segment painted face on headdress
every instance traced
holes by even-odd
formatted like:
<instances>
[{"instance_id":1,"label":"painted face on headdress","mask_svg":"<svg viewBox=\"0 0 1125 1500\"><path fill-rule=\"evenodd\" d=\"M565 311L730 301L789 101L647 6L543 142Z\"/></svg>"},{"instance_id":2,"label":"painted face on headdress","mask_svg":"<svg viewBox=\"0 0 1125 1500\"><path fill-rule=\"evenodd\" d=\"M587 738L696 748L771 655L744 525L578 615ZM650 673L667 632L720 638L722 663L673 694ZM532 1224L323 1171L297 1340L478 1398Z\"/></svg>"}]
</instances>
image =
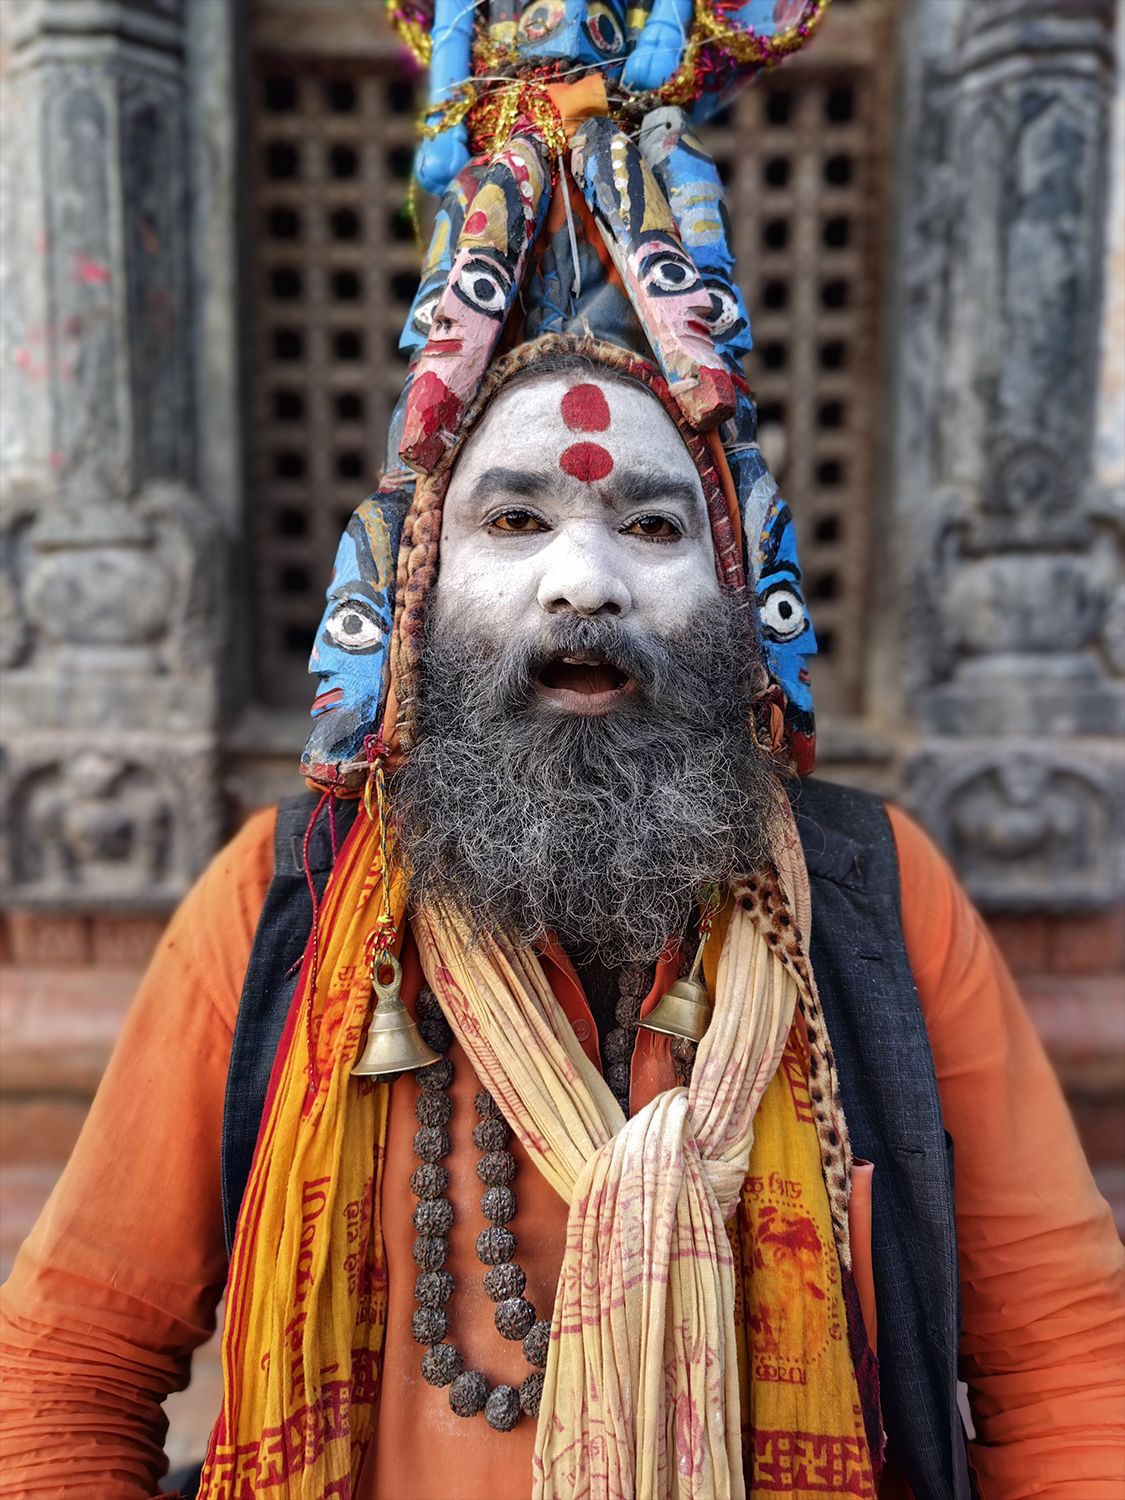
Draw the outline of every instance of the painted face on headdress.
<instances>
[{"instance_id":1,"label":"painted face on headdress","mask_svg":"<svg viewBox=\"0 0 1125 1500\"><path fill-rule=\"evenodd\" d=\"M684 249L673 215L655 177L634 144L606 118L588 120L573 137L572 167L654 353L684 414L697 430L706 430L731 416L735 406L735 387L711 335L712 299L694 262Z\"/></svg>"},{"instance_id":2,"label":"painted face on headdress","mask_svg":"<svg viewBox=\"0 0 1125 1500\"><path fill-rule=\"evenodd\" d=\"M485 164L478 157L456 175L443 195L420 274L420 281L398 345L413 361L424 347L432 330L434 314L449 278L458 241Z\"/></svg>"},{"instance_id":3,"label":"painted face on headdress","mask_svg":"<svg viewBox=\"0 0 1125 1500\"><path fill-rule=\"evenodd\" d=\"M517 28L517 42L521 56L539 62L558 60L580 67L598 68L609 76L615 76L620 71L625 45L624 17L619 4L612 0L530 0L522 7Z\"/></svg>"},{"instance_id":4,"label":"painted face on headdress","mask_svg":"<svg viewBox=\"0 0 1125 1500\"><path fill-rule=\"evenodd\" d=\"M818 652L817 642L802 590L802 576L798 561L795 529L788 504L775 495L762 528L760 546L760 566L756 597L767 665L786 696L785 721L798 770L811 754L815 726L811 685L807 660Z\"/></svg>"},{"instance_id":5,"label":"painted face on headdress","mask_svg":"<svg viewBox=\"0 0 1125 1500\"><path fill-rule=\"evenodd\" d=\"M302 760L303 772L329 786L345 779L344 768L362 758L365 738L376 731L381 710L393 610L393 582L395 561L407 494L378 493L358 506L341 538L327 600L309 662L309 671L321 680L311 708L313 727Z\"/></svg>"},{"instance_id":6,"label":"painted face on headdress","mask_svg":"<svg viewBox=\"0 0 1125 1500\"><path fill-rule=\"evenodd\" d=\"M651 112L641 125L641 149L669 205L683 245L698 269L711 303L705 318L711 337L733 371L742 374L742 362L752 346L749 319L740 290L734 280L729 217L718 169L690 128L682 109L667 107Z\"/></svg>"},{"instance_id":7,"label":"painted face on headdress","mask_svg":"<svg viewBox=\"0 0 1125 1500\"><path fill-rule=\"evenodd\" d=\"M405 420L402 451L403 461L425 472L431 471L452 441L466 406L476 393L503 328L521 277L529 248L536 236L546 207L546 190L550 179L538 141L530 133L514 136L487 166L466 214L445 286L433 310L429 337L417 361Z\"/></svg>"}]
</instances>

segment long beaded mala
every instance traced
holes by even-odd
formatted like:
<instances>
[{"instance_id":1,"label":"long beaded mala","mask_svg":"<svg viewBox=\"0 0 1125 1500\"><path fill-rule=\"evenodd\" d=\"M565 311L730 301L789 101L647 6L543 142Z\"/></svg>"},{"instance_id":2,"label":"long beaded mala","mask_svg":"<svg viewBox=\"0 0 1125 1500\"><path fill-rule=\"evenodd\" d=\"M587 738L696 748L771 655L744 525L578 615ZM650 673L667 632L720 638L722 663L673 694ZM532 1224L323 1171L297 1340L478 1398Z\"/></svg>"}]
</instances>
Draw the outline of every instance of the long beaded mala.
<instances>
[{"instance_id":1,"label":"long beaded mala","mask_svg":"<svg viewBox=\"0 0 1125 1500\"><path fill-rule=\"evenodd\" d=\"M499 1431L511 1431L523 1415L537 1417L542 1393L551 1322L538 1319L534 1305L524 1297L527 1276L515 1260L516 1238L507 1226L516 1214L516 1199L512 1188L517 1164L508 1148L512 1131L488 1090L480 1090L474 1103L478 1120L472 1135L479 1154L476 1171L483 1188L480 1206L489 1225L477 1237L477 1256L486 1268L482 1283L495 1306L494 1324L505 1340L521 1342L530 1370L518 1388L503 1384L493 1386L481 1371L465 1370L461 1353L447 1338L450 1323L445 1308L454 1290L454 1276L444 1269L454 1211L447 1195L449 1176L442 1162L452 1148L448 1129L453 1107L448 1093L454 1069L447 1055L453 1035L431 991L423 989L418 998L418 1025L427 1044L442 1055L439 1062L414 1073L420 1089L415 1109L419 1125L413 1145L420 1164L411 1177L411 1187L419 1201L412 1218L416 1234L413 1257L419 1272L414 1289L419 1306L412 1319L412 1335L419 1344L429 1345L422 1361L422 1375L430 1385L449 1388L449 1405L457 1415L468 1418L483 1411L490 1426Z\"/></svg>"},{"instance_id":2,"label":"long beaded mala","mask_svg":"<svg viewBox=\"0 0 1125 1500\"><path fill-rule=\"evenodd\" d=\"M422 1378L435 1387L448 1388L451 1410L465 1419L483 1412L489 1425L497 1431L511 1431L524 1415L535 1418L539 1410L550 1338L550 1319L541 1319L526 1295L527 1277L515 1258L518 1244L510 1226L518 1207L513 1189L517 1161L509 1149L511 1130L490 1092L482 1089L475 1098L474 1144L478 1152L477 1173L483 1189L480 1203L487 1225L477 1237L476 1252L484 1268L483 1289L495 1305L494 1323L502 1339L521 1343L530 1370L518 1386L494 1384L479 1370L466 1370L460 1350L448 1338L450 1326L447 1306L455 1290L454 1276L445 1267L454 1211L448 1196L449 1174L443 1162L451 1150L452 1101L449 1092L454 1074L448 1052L454 1038L433 992L423 986L417 1001L418 1026L423 1038L441 1060L414 1072L419 1091L415 1108L418 1125L413 1144L419 1163L409 1182L418 1203L413 1213L416 1309L412 1319L412 1337L426 1349L421 1365ZM607 1081L627 1116L631 1057L641 1005L650 987L650 968L637 965L620 971L614 1028L606 1035L603 1049ZM681 1081L689 1077L696 1044L673 1042L673 1055Z\"/></svg>"}]
</instances>

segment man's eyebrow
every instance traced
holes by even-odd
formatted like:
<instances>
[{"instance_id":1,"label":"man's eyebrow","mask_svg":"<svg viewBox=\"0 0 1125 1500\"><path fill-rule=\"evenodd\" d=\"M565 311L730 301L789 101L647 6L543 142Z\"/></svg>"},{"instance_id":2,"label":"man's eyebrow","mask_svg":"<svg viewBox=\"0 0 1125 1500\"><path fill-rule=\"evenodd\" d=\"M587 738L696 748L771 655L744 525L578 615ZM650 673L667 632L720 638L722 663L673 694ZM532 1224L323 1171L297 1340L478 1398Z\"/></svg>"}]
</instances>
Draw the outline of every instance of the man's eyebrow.
<instances>
[{"instance_id":1,"label":"man's eyebrow","mask_svg":"<svg viewBox=\"0 0 1125 1500\"><path fill-rule=\"evenodd\" d=\"M620 511L662 503L679 503L690 509L698 508L700 501L699 490L686 478L649 471L615 469L611 477L597 486L597 492L607 505ZM528 500L541 499L556 491L562 478L543 472L495 466L484 471L473 484L473 498L480 503L497 497L510 497Z\"/></svg>"},{"instance_id":2,"label":"man's eyebrow","mask_svg":"<svg viewBox=\"0 0 1125 1500\"><path fill-rule=\"evenodd\" d=\"M679 503L691 508L697 507L701 501L698 488L685 478L648 471L619 470L600 488L607 502L620 509L628 509L662 503Z\"/></svg>"},{"instance_id":3,"label":"man's eyebrow","mask_svg":"<svg viewBox=\"0 0 1125 1500\"><path fill-rule=\"evenodd\" d=\"M487 469L478 477L473 486L474 500L482 501L499 496L511 496L524 499L542 498L554 488L554 480L547 474L498 466Z\"/></svg>"}]
</instances>

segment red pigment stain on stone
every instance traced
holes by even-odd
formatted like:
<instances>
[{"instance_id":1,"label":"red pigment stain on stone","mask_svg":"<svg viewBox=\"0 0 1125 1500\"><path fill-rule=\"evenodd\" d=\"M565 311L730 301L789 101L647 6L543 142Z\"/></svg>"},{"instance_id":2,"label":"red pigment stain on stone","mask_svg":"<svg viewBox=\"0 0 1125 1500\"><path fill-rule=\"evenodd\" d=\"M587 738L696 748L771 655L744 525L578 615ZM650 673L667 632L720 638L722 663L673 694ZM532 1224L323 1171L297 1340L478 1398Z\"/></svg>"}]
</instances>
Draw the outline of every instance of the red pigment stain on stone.
<instances>
[{"instance_id":1,"label":"red pigment stain on stone","mask_svg":"<svg viewBox=\"0 0 1125 1500\"><path fill-rule=\"evenodd\" d=\"M473 236L483 233L488 223L486 214L479 210L470 214L464 225L464 233Z\"/></svg>"},{"instance_id":2,"label":"red pigment stain on stone","mask_svg":"<svg viewBox=\"0 0 1125 1500\"><path fill-rule=\"evenodd\" d=\"M596 385L585 383L574 386L566 392L561 401L561 413L568 430L580 432L599 432L607 430L611 424L611 415L604 393Z\"/></svg>"},{"instance_id":3,"label":"red pigment stain on stone","mask_svg":"<svg viewBox=\"0 0 1125 1500\"><path fill-rule=\"evenodd\" d=\"M606 478L614 467L614 461L608 450L596 443L580 442L567 447L560 456L560 466L566 474L583 482L592 483Z\"/></svg>"}]
</instances>

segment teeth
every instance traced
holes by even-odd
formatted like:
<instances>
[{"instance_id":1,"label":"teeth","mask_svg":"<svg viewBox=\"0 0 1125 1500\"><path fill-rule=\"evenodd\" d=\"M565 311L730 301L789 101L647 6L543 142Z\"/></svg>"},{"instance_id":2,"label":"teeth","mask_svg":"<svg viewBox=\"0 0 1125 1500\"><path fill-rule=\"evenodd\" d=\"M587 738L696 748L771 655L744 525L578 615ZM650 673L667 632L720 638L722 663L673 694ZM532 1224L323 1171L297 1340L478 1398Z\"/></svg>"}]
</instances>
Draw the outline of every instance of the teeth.
<instances>
[{"instance_id":1,"label":"teeth","mask_svg":"<svg viewBox=\"0 0 1125 1500\"><path fill-rule=\"evenodd\" d=\"M565 657L563 660L564 664L572 665L587 666L599 665L600 663L594 659L571 657Z\"/></svg>"}]
</instances>

